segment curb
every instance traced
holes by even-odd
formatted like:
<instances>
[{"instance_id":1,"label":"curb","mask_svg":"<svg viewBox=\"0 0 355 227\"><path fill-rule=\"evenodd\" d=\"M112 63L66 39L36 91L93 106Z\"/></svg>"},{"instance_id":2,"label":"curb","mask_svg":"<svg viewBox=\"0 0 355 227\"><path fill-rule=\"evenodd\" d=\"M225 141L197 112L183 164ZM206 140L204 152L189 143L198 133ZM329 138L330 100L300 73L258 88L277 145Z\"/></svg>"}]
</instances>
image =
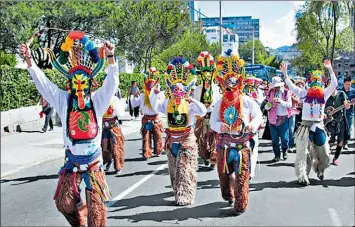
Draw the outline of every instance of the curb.
<instances>
[{"instance_id":1,"label":"curb","mask_svg":"<svg viewBox=\"0 0 355 227\"><path fill-rule=\"evenodd\" d=\"M1 175L0 179L2 179L8 176L18 172L22 170L36 166L42 164L56 160L60 158L63 158L64 161L64 151L63 154L53 156L53 157L48 158L40 160L37 161L30 164L25 165L15 169L14 170L6 171L3 173L1 173ZM135 129L127 132L124 136L126 136L139 131L139 129Z\"/></svg>"},{"instance_id":2,"label":"curb","mask_svg":"<svg viewBox=\"0 0 355 227\"><path fill-rule=\"evenodd\" d=\"M59 154L61 155L56 155L56 156L45 159L40 160L30 164L28 164L13 170L7 171L3 173L1 173L1 179L3 179L3 178L13 174L27 168L33 167L44 163L49 162L56 160L60 158L63 158L64 161L64 154Z\"/></svg>"}]
</instances>

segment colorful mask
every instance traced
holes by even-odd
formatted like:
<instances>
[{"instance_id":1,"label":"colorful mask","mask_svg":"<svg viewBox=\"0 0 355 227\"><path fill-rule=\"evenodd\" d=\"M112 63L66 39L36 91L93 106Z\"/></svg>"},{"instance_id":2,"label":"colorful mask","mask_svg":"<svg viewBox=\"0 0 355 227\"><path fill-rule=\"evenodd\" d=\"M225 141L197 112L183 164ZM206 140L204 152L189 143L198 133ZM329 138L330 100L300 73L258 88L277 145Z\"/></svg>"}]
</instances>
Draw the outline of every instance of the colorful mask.
<instances>
[{"instance_id":1,"label":"colorful mask","mask_svg":"<svg viewBox=\"0 0 355 227\"><path fill-rule=\"evenodd\" d=\"M145 106L146 106L150 109L152 109L151 103L150 102L149 97L151 90L154 86L158 84L159 80L159 77L158 79L154 79L154 77L158 76L159 74L155 67L152 67L148 69L148 73L145 78L144 81L144 102Z\"/></svg>"},{"instance_id":2,"label":"colorful mask","mask_svg":"<svg viewBox=\"0 0 355 227\"><path fill-rule=\"evenodd\" d=\"M167 113L168 119L168 126L170 131L176 132L180 132L185 130L188 123L188 117L189 105L185 100L188 96L189 92L197 80L193 74L195 74L195 70L191 64L185 59L181 57L173 58L169 63L168 68L166 76L166 81L167 87L169 91L169 100Z\"/></svg>"},{"instance_id":3,"label":"colorful mask","mask_svg":"<svg viewBox=\"0 0 355 227\"><path fill-rule=\"evenodd\" d=\"M311 108L310 109L310 114L313 119L314 115L315 114L319 114L319 117L322 117L322 110L323 106L325 103L323 87L324 83L325 85L326 78L323 72L318 70L314 70L309 73L308 78L309 87L310 87L304 101L306 103L310 103ZM320 104L320 109L319 113L314 113L313 108L313 104Z\"/></svg>"},{"instance_id":4,"label":"colorful mask","mask_svg":"<svg viewBox=\"0 0 355 227\"><path fill-rule=\"evenodd\" d=\"M258 97L258 94L257 89L260 84L262 81L262 79L260 79L255 76L251 74L247 74L247 75L244 81L244 88L243 92L247 95L255 99L259 98Z\"/></svg>"},{"instance_id":5,"label":"colorful mask","mask_svg":"<svg viewBox=\"0 0 355 227\"><path fill-rule=\"evenodd\" d=\"M213 91L213 82L215 78L216 74L215 67L215 61L212 55L211 55L206 51L200 53L199 58L198 56L197 61L201 68L200 69L200 78L201 82L200 97L199 101L205 104L210 104L212 103Z\"/></svg>"},{"instance_id":6,"label":"colorful mask","mask_svg":"<svg viewBox=\"0 0 355 227\"><path fill-rule=\"evenodd\" d=\"M102 46L98 51L93 42L86 36L84 32L77 31L73 31L69 33L61 47L60 53L57 59L51 49L46 49L51 59L53 67L67 78L67 89L70 94L70 98L69 102L68 111L67 130L69 138L74 142L89 140L93 139L97 136L98 128L96 117L91 98L91 92L92 88L98 86L94 78L104 66L104 49Z\"/></svg>"},{"instance_id":7,"label":"colorful mask","mask_svg":"<svg viewBox=\"0 0 355 227\"><path fill-rule=\"evenodd\" d=\"M243 102L242 99L244 83L245 74L244 65L244 61L239 58L238 54L234 53L230 49L219 57L217 68L219 76L216 77L216 79L221 85L223 96L219 112L219 116L222 122L230 126L232 130L240 131L242 124L242 106Z\"/></svg>"}]
</instances>

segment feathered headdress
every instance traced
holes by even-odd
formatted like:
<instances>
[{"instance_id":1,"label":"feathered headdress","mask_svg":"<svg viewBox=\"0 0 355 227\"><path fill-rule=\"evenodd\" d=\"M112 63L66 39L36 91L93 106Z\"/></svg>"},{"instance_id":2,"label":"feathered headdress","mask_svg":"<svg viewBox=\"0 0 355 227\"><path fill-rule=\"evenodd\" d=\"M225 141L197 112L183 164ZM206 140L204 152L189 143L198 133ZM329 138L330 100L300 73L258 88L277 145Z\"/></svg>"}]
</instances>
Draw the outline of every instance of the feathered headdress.
<instances>
[{"instance_id":1,"label":"feathered headdress","mask_svg":"<svg viewBox=\"0 0 355 227\"><path fill-rule=\"evenodd\" d=\"M155 67L150 67L148 69L144 79L144 103L149 109L153 109L152 108L149 98L149 95L152 88L159 82L159 78L155 78L159 75L159 73Z\"/></svg>"},{"instance_id":2,"label":"feathered headdress","mask_svg":"<svg viewBox=\"0 0 355 227\"><path fill-rule=\"evenodd\" d=\"M197 61L201 68L200 69L201 73L206 71L211 72L215 69L215 61L212 55L208 54L210 53L206 51L203 52L202 51L197 59Z\"/></svg>"},{"instance_id":3,"label":"feathered headdress","mask_svg":"<svg viewBox=\"0 0 355 227\"><path fill-rule=\"evenodd\" d=\"M324 84L326 83L327 79L327 78L324 73L323 71L318 70L314 70L310 72L307 77L307 81L310 83L316 80L319 81L320 81Z\"/></svg>"},{"instance_id":4,"label":"feathered headdress","mask_svg":"<svg viewBox=\"0 0 355 227\"><path fill-rule=\"evenodd\" d=\"M195 84L196 80L195 76L196 72L195 68L184 58L182 57L176 57L171 60L168 65L167 74L165 75L166 83L168 87L170 90L170 94L172 94L176 85L176 84L181 83L184 87L186 97L194 84ZM170 75L171 79L169 77Z\"/></svg>"},{"instance_id":5,"label":"feathered headdress","mask_svg":"<svg viewBox=\"0 0 355 227\"><path fill-rule=\"evenodd\" d=\"M75 74L79 72L84 72L88 77L92 79L100 72L104 65L104 48L102 47L98 49L96 48L94 43L86 36L84 32L76 31L71 31L66 38L64 43L61 45L61 49L58 58L56 58L52 50L47 48L46 50L50 56L52 63L53 67L66 77L69 79Z\"/></svg>"},{"instance_id":6,"label":"feathered headdress","mask_svg":"<svg viewBox=\"0 0 355 227\"><path fill-rule=\"evenodd\" d=\"M216 79L220 84L222 88L224 92L227 88L231 90L238 90L242 91L244 86L243 82L245 78L244 60L239 58L238 54L237 53L233 53L231 49L227 50L222 56L219 57L217 65L217 69L219 76L216 77Z\"/></svg>"}]
</instances>

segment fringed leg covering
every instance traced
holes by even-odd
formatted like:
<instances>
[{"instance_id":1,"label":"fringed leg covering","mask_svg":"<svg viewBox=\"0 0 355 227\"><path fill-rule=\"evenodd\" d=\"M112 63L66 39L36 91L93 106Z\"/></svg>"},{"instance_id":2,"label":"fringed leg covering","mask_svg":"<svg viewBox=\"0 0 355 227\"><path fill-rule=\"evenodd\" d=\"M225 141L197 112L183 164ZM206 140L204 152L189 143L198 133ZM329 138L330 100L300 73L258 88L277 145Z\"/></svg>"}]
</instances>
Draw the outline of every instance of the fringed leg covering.
<instances>
[{"instance_id":1,"label":"fringed leg covering","mask_svg":"<svg viewBox=\"0 0 355 227\"><path fill-rule=\"evenodd\" d=\"M87 190L86 188L86 195L88 210L88 226L91 227L99 227L106 226L106 208L105 201L102 200L101 191L102 190L97 187L102 187L105 185L104 172L102 171L94 171L93 174L95 178L95 182L91 176L90 179L90 183L92 186L92 190ZM99 185L97 186L94 185Z\"/></svg>"},{"instance_id":2,"label":"fringed leg covering","mask_svg":"<svg viewBox=\"0 0 355 227\"><path fill-rule=\"evenodd\" d=\"M169 176L170 174L171 185L173 189L175 195L176 189L175 181L176 165L176 159L173 154L171 146L167 145L167 150L168 162Z\"/></svg>"},{"instance_id":3,"label":"fringed leg covering","mask_svg":"<svg viewBox=\"0 0 355 227\"><path fill-rule=\"evenodd\" d=\"M241 169L237 175L236 173L236 181L234 194L235 196L234 211L237 213L241 213L246 211L248 205L249 195L249 187L250 167L249 169L250 163L250 157L251 150L249 149L245 149L241 151L242 158Z\"/></svg>"},{"instance_id":4,"label":"fringed leg covering","mask_svg":"<svg viewBox=\"0 0 355 227\"><path fill-rule=\"evenodd\" d=\"M204 130L204 123L203 118L200 118L196 120L196 122L194 132L197 139L196 141L198 145L198 153L201 158L205 160L209 160L207 159L209 158L207 153L206 150L205 136L203 132Z\"/></svg>"},{"instance_id":5,"label":"fringed leg covering","mask_svg":"<svg viewBox=\"0 0 355 227\"><path fill-rule=\"evenodd\" d=\"M226 159L229 155L229 150L225 151L225 148L222 148L218 151L217 156L217 166L220 183L222 198L227 201L233 201L234 199L235 178L233 163L227 164L228 170L229 171L225 171L225 163Z\"/></svg>"},{"instance_id":6,"label":"fringed leg covering","mask_svg":"<svg viewBox=\"0 0 355 227\"><path fill-rule=\"evenodd\" d=\"M109 139L106 138L105 140L103 137L101 145L102 149L103 165L107 164L108 162L112 160L112 153L109 149Z\"/></svg>"},{"instance_id":7,"label":"fringed leg covering","mask_svg":"<svg viewBox=\"0 0 355 227\"><path fill-rule=\"evenodd\" d=\"M258 148L259 144L258 139L258 135L257 135L253 138L255 142L255 144L254 149L253 149L251 157L251 170L250 177L254 178L253 177L255 176L255 172L257 164L258 156Z\"/></svg>"},{"instance_id":8,"label":"fringed leg covering","mask_svg":"<svg viewBox=\"0 0 355 227\"><path fill-rule=\"evenodd\" d=\"M56 206L58 210L62 213L67 220L71 226L84 226L86 223L86 219L87 211L85 203L81 200L81 206L76 202L73 189L73 173L65 173L62 180L60 189L55 200ZM79 188L82 179L80 173L76 173L75 183L77 188Z\"/></svg>"},{"instance_id":9,"label":"fringed leg covering","mask_svg":"<svg viewBox=\"0 0 355 227\"><path fill-rule=\"evenodd\" d=\"M317 178L323 179L324 175L325 169L329 167L330 163L330 149L328 141L326 141L326 143L322 146L316 146L315 144L313 145L314 149L313 166L312 164L313 169L317 175L319 177Z\"/></svg>"},{"instance_id":10,"label":"fringed leg covering","mask_svg":"<svg viewBox=\"0 0 355 227\"><path fill-rule=\"evenodd\" d=\"M114 166L115 170L119 170L123 168L124 166L124 137L122 133L121 127L117 126L110 129L113 137L111 140L111 148L113 155L114 162Z\"/></svg>"},{"instance_id":11,"label":"fringed leg covering","mask_svg":"<svg viewBox=\"0 0 355 227\"><path fill-rule=\"evenodd\" d=\"M176 189L175 200L177 205L189 205L193 204L195 196L196 190L196 180L197 176L196 172L197 162L197 145L195 149L191 148L188 150L180 150L178 155L176 169Z\"/></svg>"},{"instance_id":12,"label":"fringed leg covering","mask_svg":"<svg viewBox=\"0 0 355 227\"><path fill-rule=\"evenodd\" d=\"M150 135L151 131L147 130L144 127L142 130L142 139L143 137L142 147L143 157L147 159L152 157L151 139Z\"/></svg>"},{"instance_id":13,"label":"fringed leg covering","mask_svg":"<svg viewBox=\"0 0 355 227\"><path fill-rule=\"evenodd\" d=\"M197 141L199 152L199 156L205 160L209 160L213 163L211 164L216 164L217 155L216 152L216 148L217 140L216 133L210 129L208 120L210 119L200 118L196 121L195 132L194 130L197 140Z\"/></svg>"},{"instance_id":14,"label":"fringed leg covering","mask_svg":"<svg viewBox=\"0 0 355 227\"><path fill-rule=\"evenodd\" d=\"M299 183L302 183L309 184L308 174L307 173L307 156L309 156L308 146L309 140L309 128L303 125L302 124L298 130L296 137L296 153L295 168L295 172Z\"/></svg>"},{"instance_id":15,"label":"fringed leg covering","mask_svg":"<svg viewBox=\"0 0 355 227\"><path fill-rule=\"evenodd\" d=\"M163 126L161 121L159 121L154 124L152 132L153 134L154 148L154 152L156 155L160 155L163 149L163 140L162 136L163 132Z\"/></svg>"}]
</instances>

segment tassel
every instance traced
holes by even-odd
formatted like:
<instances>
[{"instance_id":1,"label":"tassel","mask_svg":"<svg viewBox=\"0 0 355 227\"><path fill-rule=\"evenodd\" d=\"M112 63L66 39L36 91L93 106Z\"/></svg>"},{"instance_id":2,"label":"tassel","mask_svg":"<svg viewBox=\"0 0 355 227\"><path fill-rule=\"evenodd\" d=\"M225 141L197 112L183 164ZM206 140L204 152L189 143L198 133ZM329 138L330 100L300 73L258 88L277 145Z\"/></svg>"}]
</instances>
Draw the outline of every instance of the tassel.
<instances>
[{"instance_id":1,"label":"tassel","mask_svg":"<svg viewBox=\"0 0 355 227\"><path fill-rule=\"evenodd\" d=\"M102 201L105 202L106 200L106 198L103 194L103 193L96 180L96 178L94 174L94 172L91 172L90 174L92 179L94 182L96 189L100 196Z\"/></svg>"},{"instance_id":2,"label":"tassel","mask_svg":"<svg viewBox=\"0 0 355 227\"><path fill-rule=\"evenodd\" d=\"M238 173L241 174L242 170L242 151L244 150L238 152L240 153L239 157L240 155L239 162L239 169Z\"/></svg>"}]
</instances>

